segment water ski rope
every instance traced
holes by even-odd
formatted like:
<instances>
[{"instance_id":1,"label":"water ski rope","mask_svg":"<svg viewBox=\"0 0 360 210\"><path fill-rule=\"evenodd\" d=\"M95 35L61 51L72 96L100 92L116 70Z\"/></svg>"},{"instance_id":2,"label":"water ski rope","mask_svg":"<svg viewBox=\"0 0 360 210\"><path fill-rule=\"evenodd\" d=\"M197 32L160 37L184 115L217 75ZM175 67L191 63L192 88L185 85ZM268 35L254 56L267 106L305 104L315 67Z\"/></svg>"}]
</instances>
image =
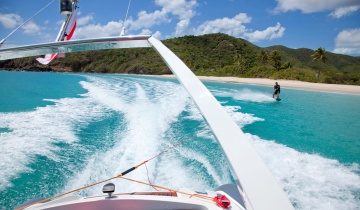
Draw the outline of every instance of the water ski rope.
<instances>
[{"instance_id":1,"label":"water ski rope","mask_svg":"<svg viewBox=\"0 0 360 210\"><path fill-rule=\"evenodd\" d=\"M197 135L207 130L208 129L203 129L192 136L182 141L177 144L172 146L149 159L144 161L141 163L115 176L95 183L75 189L55 196L41 200L23 207L17 208L18 209L24 209L39 203L43 203L63 196L72 193L91 187L117 178L123 178L129 180L133 180L131 179L122 177L125 175L141 166L154 159L175 148L191 140ZM182 192L163 187L134 180L135 181L139 183L143 183L150 186L171 191L182 193ZM201 196L193 195L192 196L200 197ZM188 193L183 193L186 194L190 194Z\"/></svg>"},{"instance_id":2,"label":"water ski rope","mask_svg":"<svg viewBox=\"0 0 360 210\"><path fill-rule=\"evenodd\" d=\"M8 35L2 40L1 39L0 46L1 48L1 45L5 42L8 37L9 37L22 26L32 19L42 11L53 3L56 0L52 0L52 1L36 13L21 24Z\"/></svg>"},{"instance_id":3,"label":"water ski rope","mask_svg":"<svg viewBox=\"0 0 360 210\"><path fill-rule=\"evenodd\" d=\"M195 197L211 201L223 208L228 208L230 205L230 200L224 195L218 195L214 197L198 194L193 194L177 190L175 190L152 184L147 183L132 179L124 177L120 177L120 178L134 182L150 186L154 188L158 188L172 192L176 192L182 194L189 195L189 198Z\"/></svg>"},{"instance_id":4,"label":"water ski rope","mask_svg":"<svg viewBox=\"0 0 360 210\"><path fill-rule=\"evenodd\" d=\"M155 189L157 188L169 191L171 194L171 196L174 196L173 192L175 192L181 194L188 195L189 197L190 198L195 197L206 200L211 201L223 208L228 208L230 205L230 200L224 195L218 195L214 197L198 194L192 194L190 193L177 190L175 190L157 185L151 184L152 183L147 183L133 179L124 177L119 177L121 178L130 181L146 185L153 187ZM114 196L118 195L129 195L129 193L122 193L118 194L113 194ZM102 196L95 196L93 197L90 198L100 197L104 197Z\"/></svg>"},{"instance_id":5,"label":"water ski rope","mask_svg":"<svg viewBox=\"0 0 360 210\"><path fill-rule=\"evenodd\" d=\"M172 192L176 192L182 194L188 195L190 197L188 198L195 197L201 198L209 200L213 200L213 198L208 196L197 194L193 194L177 190L175 190L168 188L157 185L151 184L144 182L129 178L124 177L120 177L120 178L130 181L146 185L153 187L154 187L165 190Z\"/></svg>"}]
</instances>

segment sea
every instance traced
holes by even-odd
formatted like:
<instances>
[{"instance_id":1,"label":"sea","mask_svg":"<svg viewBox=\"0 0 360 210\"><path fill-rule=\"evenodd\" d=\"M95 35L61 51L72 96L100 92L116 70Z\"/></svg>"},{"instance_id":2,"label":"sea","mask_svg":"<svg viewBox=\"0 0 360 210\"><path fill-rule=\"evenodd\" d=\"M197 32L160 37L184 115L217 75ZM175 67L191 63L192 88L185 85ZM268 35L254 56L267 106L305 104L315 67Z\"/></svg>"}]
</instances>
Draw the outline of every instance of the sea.
<instances>
[{"instance_id":1,"label":"sea","mask_svg":"<svg viewBox=\"0 0 360 210\"><path fill-rule=\"evenodd\" d=\"M208 189L216 189L220 184L235 183L225 158L209 127L185 89L175 79L158 77L106 74L41 73L0 71L0 209L12 209L31 199L41 197L46 198L109 178L121 173L148 160L150 161L125 176L130 178L174 189L189 188L202 192ZM360 96L281 88L281 101L275 101L272 97L272 87L202 81L226 111L243 131L245 135L286 193L296 210L335 210L339 209L356 210L360 208ZM111 180L116 186L116 192L139 191L152 191L151 187L121 179ZM102 184L75 193L82 196L102 195Z\"/></svg>"}]
</instances>

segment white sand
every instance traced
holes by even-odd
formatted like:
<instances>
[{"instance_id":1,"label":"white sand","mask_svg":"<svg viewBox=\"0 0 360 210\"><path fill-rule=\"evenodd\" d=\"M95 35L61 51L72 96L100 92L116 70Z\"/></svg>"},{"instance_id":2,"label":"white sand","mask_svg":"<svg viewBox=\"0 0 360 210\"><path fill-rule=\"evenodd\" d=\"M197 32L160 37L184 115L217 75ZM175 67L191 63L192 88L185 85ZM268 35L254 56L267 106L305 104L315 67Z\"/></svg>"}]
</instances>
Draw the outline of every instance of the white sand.
<instances>
[{"instance_id":1,"label":"white sand","mask_svg":"<svg viewBox=\"0 0 360 210\"><path fill-rule=\"evenodd\" d=\"M329 84L319 83L313 83L300 81L288 80L277 80L258 78L248 78L226 77L222 77L202 76L198 76L199 80L208 81L227 82L244 84L259 85L267 86L272 87L275 85L275 82L278 82L282 89L283 88L297 89L313 91L327 92L345 94L360 95L360 86L348 85ZM162 77L174 77L174 75L162 75Z\"/></svg>"}]
</instances>

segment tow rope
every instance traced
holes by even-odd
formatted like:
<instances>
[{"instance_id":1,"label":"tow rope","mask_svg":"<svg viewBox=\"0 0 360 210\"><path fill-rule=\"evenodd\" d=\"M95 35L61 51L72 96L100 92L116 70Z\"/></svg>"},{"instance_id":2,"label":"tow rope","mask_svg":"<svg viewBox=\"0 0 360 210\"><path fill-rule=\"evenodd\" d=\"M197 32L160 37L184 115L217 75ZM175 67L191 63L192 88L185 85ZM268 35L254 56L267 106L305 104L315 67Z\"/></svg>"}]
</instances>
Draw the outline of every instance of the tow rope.
<instances>
[{"instance_id":1,"label":"tow rope","mask_svg":"<svg viewBox=\"0 0 360 210\"><path fill-rule=\"evenodd\" d=\"M223 208L228 208L231 204L230 200L224 195L218 195L213 198L209 196L198 194L193 194L176 190L171 189L149 183L142 182L137 180L124 177L119 177L121 178L130 181L146 185L153 187L155 189L157 188L165 190L172 192L176 192L182 194L189 195L189 198L194 197L200 198L203 199L210 200L214 202L218 205Z\"/></svg>"},{"instance_id":2,"label":"tow rope","mask_svg":"<svg viewBox=\"0 0 360 210\"><path fill-rule=\"evenodd\" d=\"M192 139L197 135L207 130L207 128L196 133L192 136L182 141L177 144L172 146L149 159L144 161L141 163L135 166L130 168L119 174L115 176L95 183L75 189L55 196L41 200L37 202L18 208L17 209L17 210L21 210L29 207L39 203L43 203L63 196L72 193L100 184L114 179L117 178L121 178L131 180L140 183L152 186L154 188L159 188L177 192L184 194L188 194L189 193L178 192L180 191L173 190L159 186L142 182L123 177L125 175L141 166L154 159L175 148L183 144ZM148 177L149 183L150 183L150 179ZM199 196L198 195L196 194L198 198ZM192 195L190 196L194 196L196 195ZM213 198L208 197L211 199Z\"/></svg>"}]
</instances>

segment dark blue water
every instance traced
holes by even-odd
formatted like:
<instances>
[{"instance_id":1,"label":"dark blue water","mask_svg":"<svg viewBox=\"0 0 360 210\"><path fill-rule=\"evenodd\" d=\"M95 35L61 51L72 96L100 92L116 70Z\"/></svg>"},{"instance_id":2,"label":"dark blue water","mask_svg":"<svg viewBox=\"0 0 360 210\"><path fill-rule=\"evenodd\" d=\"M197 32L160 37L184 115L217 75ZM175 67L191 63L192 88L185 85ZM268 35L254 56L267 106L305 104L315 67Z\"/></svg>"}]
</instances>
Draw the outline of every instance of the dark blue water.
<instances>
[{"instance_id":1,"label":"dark blue water","mask_svg":"<svg viewBox=\"0 0 360 210\"><path fill-rule=\"evenodd\" d=\"M222 184L234 182L220 149L204 120L184 89L175 80L150 77L115 75L93 75L14 72L0 71L0 143L1 147L0 160L0 206L11 208L34 197L49 197L59 193L114 176L150 158L173 145L185 140L190 140L148 163L149 177L153 183L176 189L185 187L201 191L208 189L213 189ZM276 102L271 97L271 88L258 86L205 82L207 86L239 126L243 129L251 143L277 179L297 209L357 209L360 204L359 148L360 112L359 106L360 96L354 96L282 89L282 101ZM118 192L142 190L152 190L151 188L122 180L114 180ZM147 181L147 172L144 166L129 174L131 178ZM80 192L81 195L94 195L101 194L101 185Z\"/></svg>"}]
</instances>

